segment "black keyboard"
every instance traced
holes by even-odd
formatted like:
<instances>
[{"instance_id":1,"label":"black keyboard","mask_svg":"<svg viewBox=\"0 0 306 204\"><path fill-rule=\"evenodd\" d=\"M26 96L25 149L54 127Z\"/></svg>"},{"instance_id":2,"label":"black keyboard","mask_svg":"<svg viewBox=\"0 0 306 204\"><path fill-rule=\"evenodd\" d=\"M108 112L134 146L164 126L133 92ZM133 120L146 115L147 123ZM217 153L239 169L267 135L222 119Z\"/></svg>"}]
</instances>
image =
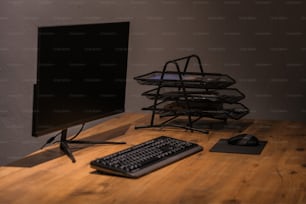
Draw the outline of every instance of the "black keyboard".
<instances>
[{"instance_id":1,"label":"black keyboard","mask_svg":"<svg viewBox=\"0 0 306 204\"><path fill-rule=\"evenodd\" d=\"M101 158L96 159L90 162L91 167L95 169L99 172L127 177L136 178L142 176L176 161L177 161L195 153L203 150L203 148L197 144L173 138L166 136L160 136L160 137L147 141L132 147L126 149Z\"/></svg>"}]
</instances>

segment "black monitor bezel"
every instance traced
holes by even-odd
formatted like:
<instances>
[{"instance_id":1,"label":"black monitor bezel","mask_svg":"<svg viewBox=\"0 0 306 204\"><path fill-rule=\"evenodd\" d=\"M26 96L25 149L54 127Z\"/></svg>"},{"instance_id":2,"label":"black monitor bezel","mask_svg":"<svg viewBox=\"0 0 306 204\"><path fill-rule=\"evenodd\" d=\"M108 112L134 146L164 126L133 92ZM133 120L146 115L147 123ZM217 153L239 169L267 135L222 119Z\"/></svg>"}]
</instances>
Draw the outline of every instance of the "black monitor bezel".
<instances>
[{"instance_id":1,"label":"black monitor bezel","mask_svg":"<svg viewBox=\"0 0 306 204\"><path fill-rule=\"evenodd\" d=\"M112 111L100 113L87 118L82 118L78 120L77 119L55 127L46 129L47 130L41 131L37 131L36 125L37 123L38 102L39 86L39 37L38 39L38 43L37 48L38 46L37 55L37 82L34 84L33 89L33 102L32 125L32 136L34 137L38 137L57 131L61 131L68 128L78 125L82 124L99 119L113 115L125 112L125 107L124 105L119 109ZM56 28L67 27L88 26L107 25L111 24L121 26L126 26L127 32L127 38L125 68L124 72L125 78L125 82L126 84L127 71L128 49L129 40L129 36L130 22L112 22L110 23L105 23L83 24L68 25L50 26L44 26L38 27L38 32L40 29L49 28ZM124 95L122 100L125 101L125 94ZM124 93L127 93L126 92L126 88L125 86Z\"/></svg>"}]
</instances>

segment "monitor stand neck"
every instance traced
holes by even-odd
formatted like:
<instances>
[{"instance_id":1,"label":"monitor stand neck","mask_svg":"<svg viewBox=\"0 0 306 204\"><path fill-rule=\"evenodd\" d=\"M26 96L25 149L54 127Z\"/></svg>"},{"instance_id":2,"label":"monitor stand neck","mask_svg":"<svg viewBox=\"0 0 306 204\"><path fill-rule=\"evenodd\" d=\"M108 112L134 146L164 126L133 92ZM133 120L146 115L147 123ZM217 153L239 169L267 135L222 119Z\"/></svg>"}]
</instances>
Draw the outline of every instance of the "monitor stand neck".
<instances>
[{"instance_id":1,"label":"monitor stand neck","mask_svg":"<svg viewBox=\"0 0 306 204\"><path fill-rule=\"evenodd\" d=\"M120 142L102 141L94 141L76 140L71 140L67 139L67 129L63 129L61 133L60 145L60 149L70 158L73 163L77 162L76 161L73 155L71 150L70 149L68 144L70 143L71 144L127 144L124 142Z\"/></svg>"}]
</instances>

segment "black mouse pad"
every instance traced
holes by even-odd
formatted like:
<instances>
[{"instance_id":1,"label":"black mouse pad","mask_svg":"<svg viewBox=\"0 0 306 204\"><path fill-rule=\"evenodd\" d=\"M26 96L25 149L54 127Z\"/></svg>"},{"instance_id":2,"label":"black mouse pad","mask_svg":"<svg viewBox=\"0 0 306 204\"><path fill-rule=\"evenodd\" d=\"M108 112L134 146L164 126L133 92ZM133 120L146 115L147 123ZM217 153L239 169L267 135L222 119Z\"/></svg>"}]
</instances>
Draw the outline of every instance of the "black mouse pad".
<instances>
[{"instance_id":1,"label":"black mouse pad","mask_svg":"<svg viewBox=\"0 0 306 204\"><path fill-rule=\"evenodd\" d=\"M216 152L231 153L250 154L260 154L264 148L267 143L267 141L259 141L259 145L255 146L244 146L234 145L228 144L228 139L221 139L209 150L212 152Z\"/></svg>"}]
</instances>

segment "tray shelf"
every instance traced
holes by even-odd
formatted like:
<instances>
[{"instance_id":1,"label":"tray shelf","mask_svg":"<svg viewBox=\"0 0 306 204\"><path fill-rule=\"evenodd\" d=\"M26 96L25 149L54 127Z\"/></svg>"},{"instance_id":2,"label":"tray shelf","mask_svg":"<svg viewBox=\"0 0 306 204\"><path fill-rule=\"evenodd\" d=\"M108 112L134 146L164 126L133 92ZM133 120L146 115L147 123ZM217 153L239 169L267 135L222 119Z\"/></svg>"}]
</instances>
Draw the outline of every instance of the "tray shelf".
<instances>
[{"instance_id":1,"label":"tray shelf","mask_svg":"<svg viewBox=\"0 0 306 204\"><path fill-rule=\"evenodd\" d=\"M182 89L173 88L166 88L164 87L160 89L159 94L157 94L159 88L155 88L145 92L141 94L151 100L155 100L156 96L158 100L181 101L185 101L187 97L188 102L189 101L200 102L215 102L232 103L236 103L241 100L245 98L245 95L237 89L236 88L216 89L205 90L201 89L186 89L185 93L184 91L183 93Z\"/></svg>"},{"instance_id":2,"label":"tray shelf","mask_svg":"<svg viewBox=\"0 0 306 204\"><path fill-rule=\"evenodd\" d=\"M229 119L233 119L237 120L249 113L249 109L241 103L229 104L218 103L220 104L212 103L213 104L202 103L196 103L198 104L191 103L187 108L185 104L174 102L166 105L161 103L156 106L151 106L143 108L143 110L151 110L149 111L155 110L161 117L172 116L177 116L190 115L196 117L207 117L224 120Z\"/></svg>"},{"instance_id":3,"label":"tray shelf","mask_svg":"<svg viewBox=\"0 0 306 204\"><path fill-rule=\"evenodd\" d=\"M204 73L188 72L182 73L171 71L165 72L155 71L150 73L133 78L140 84L145 85L153 85L158 86L160 85L164 87L183 87L181 86L192 88L214 89L218 88L219 89L225 88L234 84L235 80L229 76L224 74L212 73Z\"/></svg>"}]
</instances>

